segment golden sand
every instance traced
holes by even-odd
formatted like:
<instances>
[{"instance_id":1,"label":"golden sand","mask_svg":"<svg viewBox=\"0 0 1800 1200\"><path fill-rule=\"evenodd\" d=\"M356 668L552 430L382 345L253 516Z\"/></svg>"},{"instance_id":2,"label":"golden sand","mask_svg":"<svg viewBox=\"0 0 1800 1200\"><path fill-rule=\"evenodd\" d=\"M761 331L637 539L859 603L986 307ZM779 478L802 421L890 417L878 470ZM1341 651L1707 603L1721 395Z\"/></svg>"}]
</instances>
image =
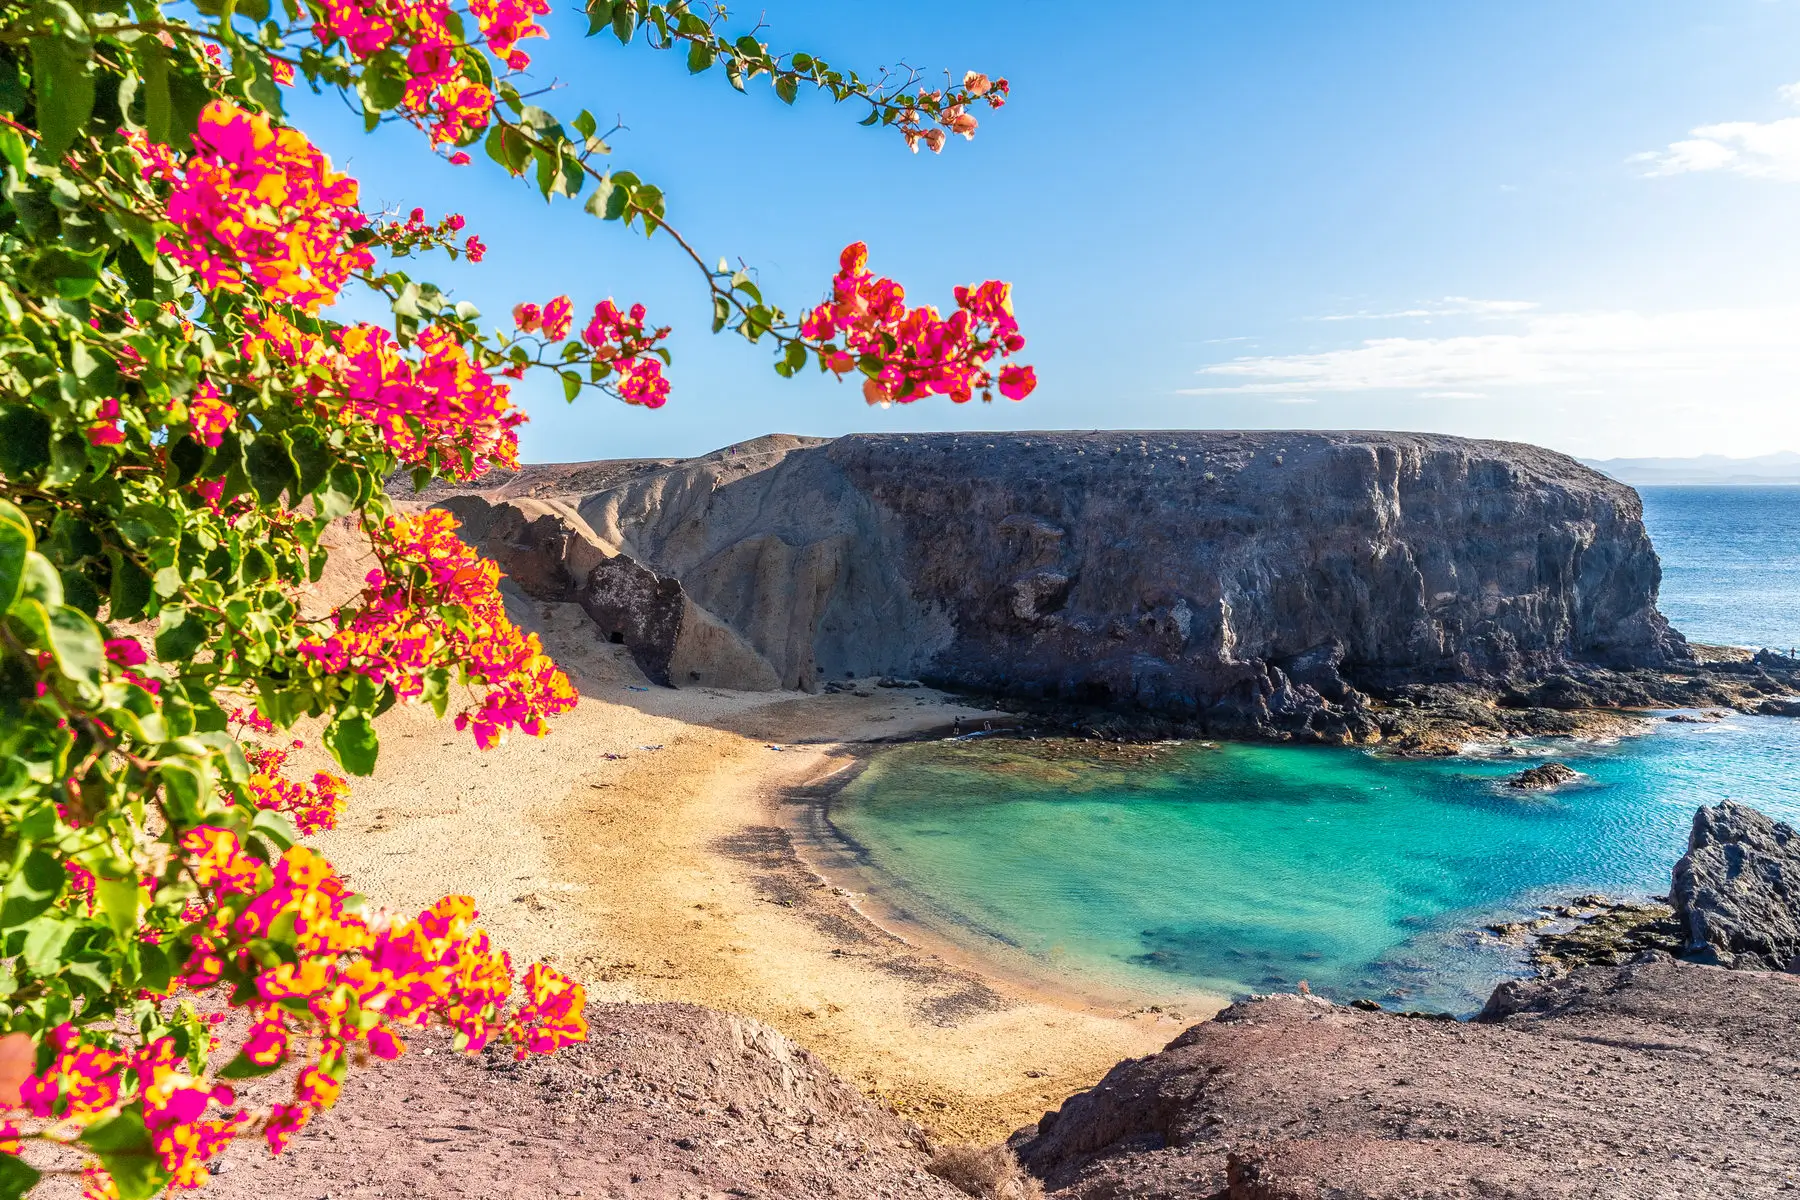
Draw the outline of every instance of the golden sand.
<instances>
[{"instance_id":1,"label":"golden sand","mask_svg":"<svg viewBox=\"0 0 1800 1200\"><path fill-rule=\"evenodd\" d=\"M1163 1014L1124 1012L1035 988L913 931L884 928L855 908L855 899L794 856L779 807L792 788L842 767L843 745L982 717L927 689L869 689L870 694L738 693L650 686L624 650L601 641L579 608L531 602L524 612L583 691L583 703L544 739L515 739L485 755L449 726L415 710L396 709L381 719L382 755L375 778L357 783L338 830L320 839L321 849L376 903L414 910L451 891L474 895L488 931L521 962L543 957L585 982L594 998L687 1001L758 1016L815 1051L837 1072L948 1140L990 1140L1004 1135L1096 1080L1119 1059L1159 1049L1182 1025Z\"/></svg>"}]
</instances>

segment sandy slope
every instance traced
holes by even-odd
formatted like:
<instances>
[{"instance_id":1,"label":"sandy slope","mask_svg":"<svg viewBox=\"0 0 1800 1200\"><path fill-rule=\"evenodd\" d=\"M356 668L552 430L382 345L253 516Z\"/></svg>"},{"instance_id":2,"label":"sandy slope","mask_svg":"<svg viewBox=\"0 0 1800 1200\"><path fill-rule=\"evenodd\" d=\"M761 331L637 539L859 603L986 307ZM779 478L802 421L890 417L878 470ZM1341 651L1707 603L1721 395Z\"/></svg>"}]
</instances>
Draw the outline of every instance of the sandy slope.
<instances>
[{"instance_id":1,"label":"sandy slope","mask_svg":"<svg viewBox=\"0 0 1800 1200\"><path fill-rule=\"evenodd\" d=\"M623 648L601 643L579 608L528 602L527 616L583 691L583 703L543 740L517 739L487 754L427 714L397 709L382 719L383 750L377 776L356 786L340 827L319 845L360 890L382 904L415 910L451 890L474 895L490 933L521 962L542 956L585 981L595 999L685 1000L760 1017L816 1052L839 1074L950 1140L997 1138L1095 1080L1120 1058L1156 1050L1180 1028L1174 1021L1060 1003L976 974L877 928L795 857L773 811L784 787L832 769L832 746L790 744L809 739L861 740L944 724L963 709L931 691L878 689L872 696L768 694L648 688Z\"/></svg>"}]
</instances>

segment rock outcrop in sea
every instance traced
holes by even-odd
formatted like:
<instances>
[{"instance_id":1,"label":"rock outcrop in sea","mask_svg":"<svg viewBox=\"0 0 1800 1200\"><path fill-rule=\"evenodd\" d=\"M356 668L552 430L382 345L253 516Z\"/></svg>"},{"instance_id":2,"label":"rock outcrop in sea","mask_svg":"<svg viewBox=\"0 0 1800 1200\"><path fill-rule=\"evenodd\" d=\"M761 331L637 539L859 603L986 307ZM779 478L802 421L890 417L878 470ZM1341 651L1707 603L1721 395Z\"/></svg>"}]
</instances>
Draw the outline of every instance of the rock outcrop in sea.
<instances>
[{"instance_id":1,"label":"rock outcrop in sea","mask_svg":"<svg viewBox=\"0 0 1800 1200\"><path fill-rule=\"evenodd\" d=\"M1734 967L1800 972L1800 833L1746 805L1727 801L1696 813L1686 854L1676 863L1670 900L1686 940L1684 952L1697 960Z\"/></svg>"},{"instance_id":2,"label":"rock outcrop in sea","mask_svg":"<svg viewBox=\"0 0 1800 1200\"><path fill-rule=\"evenodd\" d=\"M1562 763L1550 762L1524 770L1506 781L1508 788L1527 791L1542 791L1553 790L1581 778L1580 773Z\"/></svg>"},{"instance_id":3,"label":"rock outcrop in sea","mask_svg":"<svg viewBox=\"0 0 1800 1200\"><path fill-rule=\"evenodd\" d=\"M1401 433L1168 432L856 435L829 441L775 435L691 460L642 460L529 468L456 495L435 494L529 594L582 603L605 636L629 646L649 676L666 684L814 690L843 677L896 676L1034 701L1125 706L1186 721L1209 732L1282 732L1344 742L1379 738L1367 699L1417 685L1520 687L1519 706L1576 707L1591 695L1580 683L1544 690L1562 672L1662 668L1691 661L1690 649L1656 609L1660 571L1634 491L1562 455L1528 445Z\"/></svg>"}]
</instances>

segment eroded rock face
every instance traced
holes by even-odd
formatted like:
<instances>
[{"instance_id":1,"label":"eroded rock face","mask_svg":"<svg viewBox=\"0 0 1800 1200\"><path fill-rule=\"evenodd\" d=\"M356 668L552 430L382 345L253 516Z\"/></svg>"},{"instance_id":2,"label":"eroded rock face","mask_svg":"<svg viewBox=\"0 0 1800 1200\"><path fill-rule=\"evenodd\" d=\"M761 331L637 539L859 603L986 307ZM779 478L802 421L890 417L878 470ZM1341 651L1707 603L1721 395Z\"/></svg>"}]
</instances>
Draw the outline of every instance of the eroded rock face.
<instances>
[{"instance_id":1,"label":"eroded rock face","mask_svg":"<svg viewBox=\"0 0 1800 1200\"><path fill-rule=\"evenodd\" d=\"M1676 865L1671 900L1687 941L1686 956L1737 968L1800 971L1800 833L1745 805L1726 801L1717 806L1701 808L1695 815L1688 851Z\"/></svg>"},{"instance_id":2,"label":"eroded rock face","mask_svg":"<svg viewBox=\"0 0 1800 1200\"><path fill-rule=\"evenodd\" d=\"M1415 434L1185 432L859 435L828 441L772 437L683 462L533 468L503 485L542 493L560 480L605 480L601 487L564 498L601 542L679 587L689 600L741 636L783 686L813 689L836 677L894 675L1030 698L1133 705L1218 728L1281 729L1359 741L1375 736L1358 688L1531 678L1576 662L1628 668L1686 660L1689 651L1654 607L1661 570L1644 529L1637 493L1559 454L1524 445Z\"/></svg>"},{"instance_id":3,"label":"eroded rock face","mask_svg":"<svg viewBox=\"0 0 1800 1200\"><path fill-rule=\"evenodd\" d=\"M770 665L730 627L694 603L677 580L661 574L623 553L596 533L568 503L539 496L500 500L479 494L461 494L439 501L458 518L461 535L493 559L513 584L535 599L578 603L593 621L597 637L626 646L649 679L670 686L701 684L748 690L774 690L781 685Z\"/></svg>"}]
</instances>

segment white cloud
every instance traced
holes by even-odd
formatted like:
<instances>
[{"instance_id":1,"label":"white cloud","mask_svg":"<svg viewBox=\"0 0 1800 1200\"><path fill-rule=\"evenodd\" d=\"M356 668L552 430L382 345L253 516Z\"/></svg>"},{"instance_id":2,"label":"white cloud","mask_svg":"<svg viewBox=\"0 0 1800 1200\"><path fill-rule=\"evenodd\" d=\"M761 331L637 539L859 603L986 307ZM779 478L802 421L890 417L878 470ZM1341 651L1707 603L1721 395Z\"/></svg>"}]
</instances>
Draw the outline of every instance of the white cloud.
<instances>
[{"instance_id":1,"label":"white cloud","mask_svg":"<svg viewBox=\"0 0 1800 1200\"><path fill-rule=\"evenodd\" d=\"M1427 307L1385 312L1363 312L1327 315L1317 319L1325 321L1384 320L1407 318L1428 318L1444 316L1470 315L1486 317L1513 316L1538 307L1534 302L1506 300L1488 300L1456 296L1449 296Z\"/></svg>"},{"instance_id":2,"label":"white cloud","mask_svg":"<svg viewBox=\"0 0 1800 1200\"><path fill-rule=\"evenodd\" d=\"M1633 155L1629 161L1644 164L1649 176L1668 176L1695 172L1725 170L1750 177L1800 181L1800 117L1788 117L1767 122L1737 121L1702 126L1692 130L1689 138L1673 142L1663 150ZM1779 95L1789 103L1800 104L1800 82L1778 88Z\"/></svg>"},{"instance_id":3,"label":"white cloud","mask_svg":"<svg viewBox=\"0 0 1800 1200\"><path fill-rule=\"evenodd\" d=\"M1492 388L1537 388L1568 395L1599 389L1623 395L1730 395L1779 393L1788 405L1800 387L1800 307L1706 310L1653 314L1632 312L1536 313L1520 318L1514 331L1439 337L1390 337L1367 339L1353 346L1302 354L1240 357L1206 366L1197 373L1214 382L1182 391L1194 395L1235 395L1403 392L1441 399L1476 399Z\"/></svg>"}]
</instances>

